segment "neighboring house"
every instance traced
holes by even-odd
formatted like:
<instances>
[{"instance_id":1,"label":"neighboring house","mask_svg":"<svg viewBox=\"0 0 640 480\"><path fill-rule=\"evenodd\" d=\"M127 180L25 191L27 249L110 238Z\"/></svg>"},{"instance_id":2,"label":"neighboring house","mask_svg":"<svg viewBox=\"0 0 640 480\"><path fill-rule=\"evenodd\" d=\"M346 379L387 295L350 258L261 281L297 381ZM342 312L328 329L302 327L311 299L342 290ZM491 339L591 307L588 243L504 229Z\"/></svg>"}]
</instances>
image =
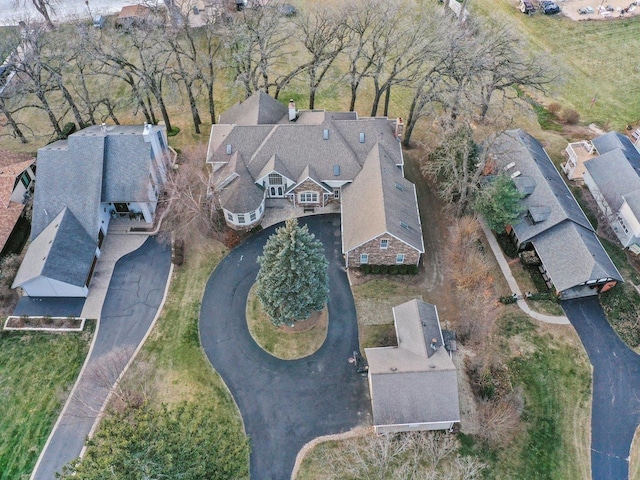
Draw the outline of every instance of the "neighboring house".
<instances>
[{"instance_id":1,"label":"neighboring house","mask_svg":"<svg viewBox=\"0 0 640 480\"><path fill-rule=\"evenodd\" d=\"M623 279L602 246L593 228L541 144L525 131L520 129L503 132L495 141L491 153L498 171L509 174L523 197L521 203L523 211L517 222L507 228L519 251L535 251L541 263L539 268L547 284L555 288L560 298L565 299L593 295L610 289Z\"/></svg>"},{"instance_id":2,"label":"neighboring house","mask_svg":"<svg viewBox=\"0 0 640 480\"><path fill-rule=\"evenodd\" d=\"M410 431L451 429L455 423L460 422L460 416L456 368L449 353L445 347L436 306L419 300L412 300L393 308L393 312L398 346L364 349L369 366L368 375L375 433L381 434Z\"/></svg>"},{"instance_id":3,"label":"neighboring house","mask_svg":"<svg viewBox=\"0 0 640 480\"><path fill-rule=\"evenodd\" d=\"M35 190L30 245L14 281L13 288L21 287L27 295L41 297L87 297L90 279L104 238L112 220L134 221L140 226L153 224L161 187L165 183L167 165L172 161L164 126L108 126L103 125L86 128L69 136L67 140L58 141L40 149L37 156L39 181Z\"/></svg>"},{"instance_id":4,"label":"neighboring house","mask_svg":"<svg viewBox=\"0 0 640 480\"><path fill-rule=\"evenodd\" d=\"M148 6L142 5L132 5L128 6L124 6L119 13L116 22L116 28L129 28L144 24L149 18L151 14L151 10Z\"/></svg>"},{"instance_id":5,"label":"neighboring house","mask_svg":"<svg viewBox=\"0 0 640 480\"><path fill-rule=\"evenodd\" d=\"M33 190L35 178L35 159L29 155L0 150L0 257L10 253L19 253L28 237L29 221L24 217L25 205Z\"/></svg>"},{"instance_id":6,"label":"neighboring house","mask_svg":"<svg viewBox=\"0 0 640 480\"><path fill-rule=\"evenodd\" d=\"M624 248L628 247L635 253L640 253L640 153L627 136L616 132L610 132L592 141L599 155L585 162L585 168L584 181L619 240Z\"/></svg>"},{"instance_id":7,"label":"neighboring house","mask_svg":"<svg viewBox=\"0 0 640 480\"><path fill-rule=\"evenodd\" d=\"M342 210L342 248L348 268L365 264L418 264L424 249L415 188L403 175L404 162L399 137L402 127L401 119L390 121L386 118L359 118L356 112L297 111L293 102L287 107L263 92L257 92L246 100L235 105L221 115L219 123L212 126L207 162L212 165L211 187L228 225L236 229L248 229L260 224L268 207L282 207L278 202L286 202L300 213L317 213Z\"/></svg>"}]
</instances>

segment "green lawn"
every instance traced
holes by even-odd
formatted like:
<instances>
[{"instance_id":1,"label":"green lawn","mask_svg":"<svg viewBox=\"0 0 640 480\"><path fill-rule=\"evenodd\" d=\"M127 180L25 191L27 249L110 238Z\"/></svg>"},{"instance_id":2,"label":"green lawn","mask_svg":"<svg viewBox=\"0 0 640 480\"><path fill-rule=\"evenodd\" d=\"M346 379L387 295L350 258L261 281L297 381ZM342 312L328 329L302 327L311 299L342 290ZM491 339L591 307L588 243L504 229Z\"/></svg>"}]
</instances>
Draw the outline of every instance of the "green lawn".
<instances>
[{"instance_id":1,"label":"green lawn","mask_svg":"<svg viewBox=\"0 0 640 480\"><path fill-rule=\"evenodd\" d=\"M199 410L206 413L207 417L215 420L200 428L216 428L215 425L223 425L231 431L227 436L229 441L234 442L233 437L246 440L240 414L225 384L209 363L200 345L198 321L202 295L209 276L227 250L216 241L211 240L203 245L188 245L184 264L174 269L168 296L161 315L143 348L122 381L121 385L144 385L149 407L159 410L166 406L170 409L197 406ZM183 434L188 435L188 429L194 426L185 425ZM88 454L95 456L89 447ZM249 458L247 449L247 470Z\"/></svg>"},{"instance_id":2,"label":"green lawn","mask_svg":"<svg viewBox=\"0 0 640 480\"><path fill-rule=\"evenodd\" d=\"M28 478L86 357L95 323L90 322L84 333L73 333L59 334L0 332L0 478L9 480Z\"/></svg>"},{"instance_id":3,"label":"green lawn","mask_svg":"<svg viewBox=\"0 0 640 480\"><path fill-rule=\"evenodd\" d=\"M606 21L573 21L563 16L523 15L516 7L516 2L508 0L473 0L469 3L472 11L477 12L510 26L535 52L540 53L558 70L559 81L551 87L549 103L554 100L566 107L575 108L581 115L581 123L593 122L619 130L640 118L640 97L634 93L637 86L637 53L640 46L640 18L618 19ZM597 100L592 107L594 96Z\"/></svg>"},{"instance_id":4,"label":"green lawn","mask_svg":"<svg viewBox=\"0 0 640 480\"><path fill-rule=\"evenodd\" d=\"M499 321L499 343L508 378L500 380L523 392L525 402L522 417L522 428L514 440L503 448L492 449L478 443L471 437L463 438L463 452L478 456L489 464L489 469L485 473L485 478L544 479L584 479L590 477L590 419L591 373L588 359L575 332L564 327L551 327L534 323L515 307L507 307Z\"/></svg>"}]
</instances>

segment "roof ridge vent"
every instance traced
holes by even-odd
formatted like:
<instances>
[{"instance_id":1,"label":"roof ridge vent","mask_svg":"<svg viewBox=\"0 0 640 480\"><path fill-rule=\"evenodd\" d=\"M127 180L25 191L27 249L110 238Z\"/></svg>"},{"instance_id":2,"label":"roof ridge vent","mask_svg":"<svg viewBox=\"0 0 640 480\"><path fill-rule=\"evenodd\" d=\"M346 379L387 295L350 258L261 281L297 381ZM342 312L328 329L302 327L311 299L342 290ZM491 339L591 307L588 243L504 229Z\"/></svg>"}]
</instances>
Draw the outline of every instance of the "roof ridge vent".
<instances>
[{"instance_id":1,"label":"roof ridge vent","mask_svg":"<svg viewBox=\"0 0 640 480\"><path fill-rule=\"evenodd\" d=\"M521 175L521 172L518 170L516 170L516 171L510 174L510 178L513 179Z\"/></svg>"}]
</instances>

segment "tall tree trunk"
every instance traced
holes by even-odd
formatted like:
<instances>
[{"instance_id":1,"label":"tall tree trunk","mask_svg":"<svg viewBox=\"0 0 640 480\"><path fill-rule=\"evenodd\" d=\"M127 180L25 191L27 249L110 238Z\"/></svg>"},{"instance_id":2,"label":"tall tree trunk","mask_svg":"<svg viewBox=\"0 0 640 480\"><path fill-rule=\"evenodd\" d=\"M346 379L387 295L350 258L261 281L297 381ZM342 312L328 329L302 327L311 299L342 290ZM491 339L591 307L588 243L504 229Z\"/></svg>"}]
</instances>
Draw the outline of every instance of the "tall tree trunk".
<instances>
[{"instance_id":1,"label":"tall tree trunk","mask_svg":"<svg viewBox=\"0 0 640 480\"><path fill-rule=\"evenodd\" d=\"M43 16L46 22L48 27L53 30L55 27L50 18L48 10L48 5L46 0L32 0L32 3L37 11Z\"/></svg>"},{"instance_id":2,"label":"tall tree trunk","mask_svg":"<svg viewBox=\"0 0 640 480\"><path fill-rule=\"evenodd\" d=\"M214 95L213 88L213 83L207 83L208 103L208 107L210 115L211 123L214 124L216 123Z\"/></svg>"},{"instance_id":3,"label":"tall tree trunk","mask_svg":"<svg viewBox=\"0 0 640 480\"><path fill-rule=\"evenodd\" d=\"M3 99L0 99L0 112L6 117L8 125L10 126L14 133L14 135L20 139L21 143L25 144L28 142L26 138L13 117L10 111L7 109Z\"/></svg>"},{"instance_id":4,"label":"tall tree trunk","mask_svg":"<svg viewBox=\"0 0 640 480\"><path fill-rule=\"evenodd\" d=\"M148 109L149 117L150 117L150 121L153 125L157 125L158 121L153 108L153 105L148 93L146 95L146 109Z\"/></svg>"},{"instance_id":5,"label":"tall tree trunk","mask_svg":"<svg viewBox=\"0 0 640 480\"><path fill-rule=\"evenodd\" d=\"M37 92L36 95L42 104L43 108L45 111L54 130L55 134L59 137L62 135L62 131L60 127L59 123L53 112L44 92Z\"/></svg>"},{"instance_id":6,"label":"tall tree trunk","mask_svg":"<svg viewBox=\"0 0 640 480\"><path fill-rule=\"evenodd\" d=\"M388 117L389 105L390 99L391 85L389 84L385 90L385 94L384 111L383 115L384 117Z\"/></svg>"}]
</instances>

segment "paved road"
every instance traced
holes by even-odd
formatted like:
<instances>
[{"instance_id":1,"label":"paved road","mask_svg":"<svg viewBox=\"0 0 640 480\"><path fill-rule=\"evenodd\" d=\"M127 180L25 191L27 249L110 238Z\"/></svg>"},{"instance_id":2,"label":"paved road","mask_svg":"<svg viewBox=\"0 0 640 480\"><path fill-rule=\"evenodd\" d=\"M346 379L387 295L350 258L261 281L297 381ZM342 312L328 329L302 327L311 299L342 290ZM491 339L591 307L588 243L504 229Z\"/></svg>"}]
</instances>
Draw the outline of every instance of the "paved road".
<instances>
[{"instance_id":1,"label":"paved road","mask_svg":"<svg viewBox=\"0 0 640 480\"><path fill-rule=\"evenodd\" d=\"M358 339L355 307L340 254L339 215L325 215L301 219L323 243L330 263L329 270L331 296L329 304L329 329L326 341L317 353L300 360L286 361L276 359L261 349L253 340L248 331L245 315L246 298L258 272L256 260L268 236L274 232L274 227L270 227L232 251L218 266L209 280L204 295L200 317L201 341L207 355L228 386L242 414L246 431L251 440L251 477L255 479L285 479L290 477L297 453L304 444L316 437L348 430L355 426L370 422L370 406L367 394L366 378L358 376L348 359L358 347Z\"/></svg>"},{"instance_id":2,"label":"paved road","mask_svg":"<svg viewBox=\"0 0 640 480\"><path fill-rule=\"evenodd\" d=\"M170 252L167 246L159 243L153 238L149 238L139 249L125 256L116 263L102 311L99 328L91 356L76 389L40 458L31 479L51 480L64 465L79 456L85 441L106 398L112 382L116 379L151 325L163 296L170 268ZM115 350L120 353L116 356L107 354Z\"/></svg>"},{"instance_id":3,"label":"paved road","mask_svg":"<svg viewBox=\"0 0 640 480\"><path fill-rule=\"evenodd\" d=\"M640 357L623 343L608 323L597 297L591 297L580 299L563 301L562 305L568 317L579 335L593 366L592 437L592 480L620 480L627 479L629 474L628 458L632 439L636 428L640 423Z\"/></svg>"}]
</instances>

